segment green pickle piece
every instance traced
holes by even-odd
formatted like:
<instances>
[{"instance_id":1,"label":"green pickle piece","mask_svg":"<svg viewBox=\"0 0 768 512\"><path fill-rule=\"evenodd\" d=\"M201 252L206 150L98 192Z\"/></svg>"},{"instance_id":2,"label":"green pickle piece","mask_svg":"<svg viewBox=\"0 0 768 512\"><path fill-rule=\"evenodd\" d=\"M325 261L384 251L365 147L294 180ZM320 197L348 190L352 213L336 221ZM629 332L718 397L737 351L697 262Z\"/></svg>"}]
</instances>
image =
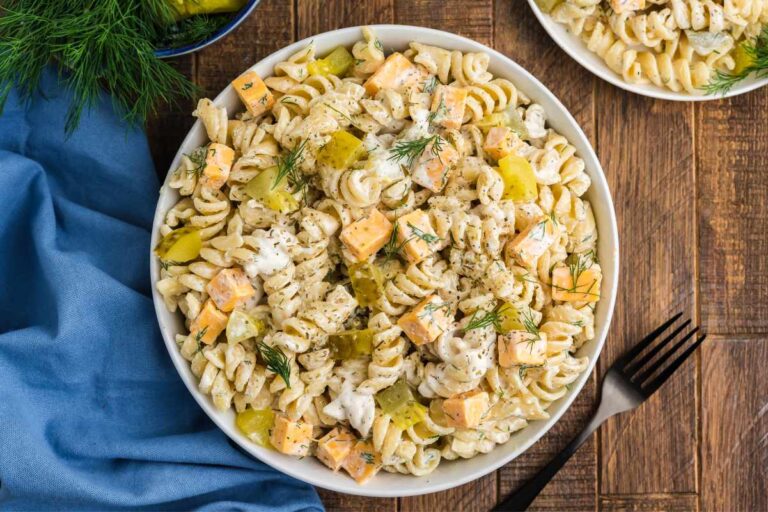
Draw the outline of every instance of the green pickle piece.
<instances>
[{"instance_id":1,"label":"green pickle piece","mask_svg":"<svg viewBox=\"0 0 768 512\"><path fill-rule=\"evenodd\" d=\"M226 338L229 343L237 343L249 338L254 338L263 335L266 331L266 326L262 320L256 319L241 311L235 310L230 314L226 328Z\"/></svg>"},{"instance_id":2,"label":"green pickle piece","mask_svg":"<svg viewBox=\"0 0 768 512\"><path fill-rule=\"evenodd\" d=\"M528 161L524 158L516 155L508 155L498 161L498 171L502 178L504 183L504 191L501 199L519 201L530 201L536 198L538 193L536 178L532 167Z\"/></svg>"},{"instance_id":3,"label":"green pickle piece","mask_svg":"<svg viewBox=\"0 0 768 512\"><path fill-rule=\"evenodd\" d=\"M270 209L284 213L288 213L297 210L299 206L298 202L289 191L286 178L284 177L276 184L278 173L278 167L272 167L263 171L253 178L246 184L245 191L249 196L261 202Z\"/></svg>"},{"instance_id":4,"label":"green pickle piece","mask_svg":"<svg viewBox=\"0 0 768 512\"><path fill-rule=\"evenodd\" d=\"M248 409L236 415L236 424L240 431L245 435L253 442L265 448L272 448L269 438L269 433L274 425L275 414L270 408L264 409Z\"/></svg>"},{"instance_id":5,"label":"green pickle piece","mask_svg":"<svg viewBox=\"0 0 768 512\"><path fill-rule=\"evenodd\" d=\"M188 262L198 257L202 246L202 241L198 230L190 227L184 227L172 231L166 235L162 239L155 248L155 253L161 260L169 262Z\"/></svg>"},{"instance_id":6,"label":"green pickle piece","mask_svg":"<svg viewBox=\"0 0 768 512\"><path fill-rule=\"evenodd\" d=\"M499 309L499 330L501 334L506 334L512 331L525 330L525 327L520 317L520 311L506 302L505 305Z\"/></svg>"},{"instance_id":7,"label":"green pickle piece","mask_svg":"<svg viewBox=\"0 0 768 512\"><path fill-rule=\"evenodd\" d=\"M393 385L378 392L375 396L376 401L385 413L392 415L401 407L415 400L413 393L407 383L402 379L398 379Z\"/></svg>"},{"instance_id":8,"label":"green pickle piece","mask_svg":"<svg viewBox=\"0 0 768 512\"><path fill-rule=\"evenodd\" d=\"M377 265L373 264L361 263L363 264L355 264L349 267L349 275L352 287L359 306L364 307L373 306L384 293L384 277L382 271Z\"/></svg>"},{"instance_id":9,"label":"green pickle piece","mask_svg":"<svg viewBox=\"0 0 768 512\"><path fill-rule=\"evenodd\" d=\"M350 359L371 354L373 350L373 343L374 331L371 329L355 330L343 331L329 336L329 342L330 354L333 359L342 360Z\"/></svg>"},{"instance_id":10,"label":"green pickle piece","mask_svg":"<svg viewBox=\"0 0 768 512\"><path fill-rule=\"evenodd\" d=\"M415 401L412 401L398 408L395 412L391 414L393 424L397 427L404 430L421 422L427 417L427 407Z\"/></svg>"},{"instance_id":11,"label":"green pickle piece","mask_svg":"<svg viewBox=\"0 0 768 512\"><path fill-rule=\"evenodd\" d=\"M335 169L342 170L346 169L358 160L365 154L365 150L363 146L363 141L348 132L344 130L338 130L332 134L330 141L318 151L317 161L330 166Z\"/></svg>"},{"instance_id":12,"label":"green pickle piece","mask_svg":"<svg viewBox=\"0 0 768 512\"><path fill-rule=\"evenodd\" d=\"M341 76L345 75L347 71L354 63L354 58L346 48L340 46L336 48L329 54L325 57L309 63L308 68L310 75L319 75L326 76L331 75Z\"/></svg>"},{"instance_id":13,"label":"green pickle piece","mask_svg":"<svg viewBox=\"0 0 768 512\"><path fill-rule=\"evenodd\" d=\"M735 61L735 66L731 73L735 75L740 75L747 69L751 67L755 64L755 60L754 55L749 52L747 48L749 43L745 41L737 45L733 53L733 57Z\"/></svg>"},{"instance_id":14,"label":"green pickle piece","mask_svg":"<svg viewBox=\"0 0 768 512\"><path fill-rule=\"evenodd\" d=\"M508 127L522 139L526 140L530 138L527 128L521 116L514 106L509 106L505 111L492 113L487 115L475 124L486 134L491 128L498 127Z\"/></svg>"}]
</instances>

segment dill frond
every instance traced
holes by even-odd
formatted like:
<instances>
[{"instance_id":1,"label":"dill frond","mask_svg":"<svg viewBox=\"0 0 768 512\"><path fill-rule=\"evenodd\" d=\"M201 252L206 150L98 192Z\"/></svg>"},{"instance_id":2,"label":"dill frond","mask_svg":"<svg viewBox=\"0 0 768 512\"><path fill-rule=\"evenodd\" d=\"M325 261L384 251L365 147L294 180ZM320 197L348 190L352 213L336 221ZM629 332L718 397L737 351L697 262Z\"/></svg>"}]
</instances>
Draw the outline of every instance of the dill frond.
<instances>
[{"instance_id":1,"label":"dill frond","mask_svg":"<svg viewBox=\"0 0 768 512\"><path fill-rule=\"evenodd\" d=\"M753 74L756 78L760 78L768 76L768 25L764 25L761 32L753 41L746 43L741 43L744 45L743 50L750 59L751 63L736 73L730 73L718 70L710 82L701 88L706 94L725 95L737 84Z\"/></svg>"},{"instance_id":2,"label":"dill frond","mask_svg":"<svg viewBox=\"0 0 768 512\"><path fill-rule=\"evenodd\" d=\"M257 346L259 352L266 365L267 370L271 371L282 378L289 389L290 387L290 377L291 369L290 362L287 357L279 347L271 347L263 341L260 341Z\"/></svg>"}]
</instances>

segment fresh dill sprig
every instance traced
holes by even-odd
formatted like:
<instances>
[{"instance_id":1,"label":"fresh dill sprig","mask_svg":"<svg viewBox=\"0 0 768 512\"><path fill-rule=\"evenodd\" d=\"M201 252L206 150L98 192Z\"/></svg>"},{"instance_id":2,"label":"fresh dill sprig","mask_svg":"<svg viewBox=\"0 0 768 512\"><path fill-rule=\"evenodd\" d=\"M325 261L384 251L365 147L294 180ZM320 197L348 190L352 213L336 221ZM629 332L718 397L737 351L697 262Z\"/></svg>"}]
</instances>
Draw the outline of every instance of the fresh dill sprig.
<instances>
[{"instance_id":1,"label":"fresh dill sprig","mask_svg":"<svg viewBox=\"0 0 768 512\"><path fill-rule=\"evenodd\" d=\"M282 378L288 388L291 389L290 378L291 369L290 362L287 357L279 347L271 347L261 340L257 345L258 350L266 365L267 370L271 371Z\"/></svg>"},{"instance_id":2,"label":"fresh dill sprig","mask_svg":"<svg viewBox=\"0 0 768 512\"><path fill-rule=\"evenodd\" d=\"M750 62L736 73L730 73L718 70L712 80L701 88L708 94L712 94L725 95L738 83L754 73L755 78L760 78L768 76L768 25L765 25L762 29L761 33L756 36L754 40L750 42L742 43L742 50L746 55Z\"/></svg>"},{"instance_id":3,"label":"fresh dill sprig","mask_svg":"<svg viewBox=\"0 0 768 512\"><path fill-rule=\"evenodd\" d=\"M390 156L388 160L398 162L406 159L408 167L412 167L414 163L431 144L431 153L435 156L439 158L444 140L440 135L434 135L409 141L398 141L390 150Z\"/></svg>"},{"instance_id":4,"label":"fresh dill sprig","mask_svg":"<svg viewBox=\"0 0 768 512\"><path fill-rule=\"evenodd\" d=\"M189 154L185 154L194 165L195 167L186 171L188 175L200 176L205 168L206 162L205 163L209 145L205 145L197 148L190 153Z\"/></svg>"},{"instance_id":5,"label":"fresh dill sprig","mask_svg":"<svg viewBox=\"0 0 768 512\"><path fill-rule=\"evenodd\" d=\"M195 338L195 340L197 347L195 354L202 351L204 347L202 340L206 333L208 328L206 325L205 327L196 333Z\"/></svg>"},{"instance_id":6,"label":"fresh dill sprig","mask_svg":"<svg viewBox=\"0 0 768 512\"><path fill-rule=\"evenodd\" d=\"M352 118L347 114L336 108L330 104L328 103L324 103L323 105L332 110L343 117L344 118L351 123L353 122Z\"/></svg>"},{"instance_id":7,"label":"fresh dill sprig","mask_svg":"<svg viewBox=\"0 0 768 512\"><path fill-rule=\"evenodd\" d=\"M487 311L480 309L474 312L468 323L463 330L466 331L483 328L489 326L493 326L497 333L502 330L501 324L502 316L501 317L502 312L505 308L506 304L502 302L496 305L491 311Z\"/></svg>"},{"instance_id":8,"label":"fresh dill sprig","mask_svg":"<svg viewBox=\"0 0 768 512\"><path fill-rule=\"evenodd\" d=\"M218 14L214 15L199 14L179 21L175 23L170 23L159 29L157 34L153 39L156 48L175 48L206 40L218 31L231 20L230 16Z\"/></svg>"},{"instance_id":9,"label":"fresh dill sprig","mask_svg":"<svg viewBox=\"0 0 768 512\"><path fill-rule=\"evenodd\" d=\"M427 233L415 226L409 222L407 225L411 232L413 237L409 238L406 242L416 238L420 239L428 244L431 244L439 242L442 239L436 235L429 233Z\"/></svg>"},{"instance_id":10,"label":"fresh dill sprig","mask_svg":"<svg viewBox=\"0 0 768 512\"><path fill-rule=\"evenodd\" d=\"M599 296L599 294L591 292L592 288L598 283L595 279L586 290L579 290L586 285L580 285L579 281L583 273L590 268L598 261L593 249L584 253L571 255L570 260L568 263L568 268L572 284L570 288L566 288L552 284L553 288L564 291L568 293L574 293L588 295Z\"/></svg>"},{"instance_id":11,"label":"fresh dill sprig","mask_svg":"<svg viewBox=\"0 0 768 512\"><path fill-rule=\"evenodd\" d=\"M307 140L305 139L297 146L291 150L282 158L278 161L278 171L271 189L277 188L284 178L288 178L288 183L294 188L294 192L300 193L305 197L308 178L299 168L299 164L304 158L303 154Z\"/></svg>"},{"instance_id":12,"label":"fresh dill sprig","mask_svg":"<svg viewBox=\"0 0 768 512\"><path fill-rule=\"evenodd\" d=\"M387 242L384 246L383 249L386 260L388 261L395 257L404 246L405 242L398 244L398 231L399 225L397 221L395 221L392 232Z\"/></svg>"},{"instance_id":13,"label":"fresh dill sprig","mask_svg":"<svg viewBox=\"0 0 768 512\"><path fill-rule=\"evenodd\" d=\"M427 118L428 125L433 125L437 121L443 118L447 115L447 107L442 97L440 100L435 111L430 113Z\"/></svg>"},{"instance_id":14,"label":"fresh dill sprig","mask_svg":"<svg viewBox=\"0 0 768 512\"><path fill-rule=\"evenodd\" d=\"M532 341L536 341L540 338L540 334L538 326L533 316L531 311L529 307L527 310L521 310L519 316L519 317L524 328L527 332L535 337Z\"/></svg>"},{"instance_id":15,"label":"fresh dill sprig","mask_svg":"<svg viewBox=\"0 0 768 512\"><path fill-rule=\"evenodd\" d=\"M430 94L434 92L437 86L440 83L437 77L438 76L432 76L431 78L426 81L423 90L423 92Z\"/></svg>"},{"instance_id":16,"label":"fresh dill sprig","mask_svg":"<svg viewBox=\"0 0 768 512\"><path fill-rule=\"evenodd\" d=\"M182 263L177 261L171 260L164 260L160 259L160 265L162 269L167 271L171 266L175 266L182 265Z\"/></svg>"},{"instance_id":17,"label":"fresh dill sprig","mask_svg":"<svg viewBox=\"0 0 768 512\"><path fill-rule=\"evenodd\" d=\"M446 312L450 312L451 306L450 302L435 303L431 302L426 305L423 312L419 314L419 318L432 318L433 314L438 311L443 310Z\"/></svg>"},{"instance_id":18,"label":"fresh dill sprig","mask_svg":"<svg viewBox=\"0 0 768 512\"><path fill-rule=\"evenodd\" d=\"M103 89L109 92L113 103L128 123L138 124L143 122L159 102L169 102L195 96L197 89L187 78L169 64L156 57L154 39L158 27L173 22L172 8L166 0L145 0L138 2L131 0L5 0L0 8L0 107L4 104L12 88L17 85L23 98L28 98L37 91L45 67L52 62L58 65L61 83L72 92L72 101L65 117L65 130L68 135L77 127L84 111L96 104Z\"/></svg>"}]
</instances>

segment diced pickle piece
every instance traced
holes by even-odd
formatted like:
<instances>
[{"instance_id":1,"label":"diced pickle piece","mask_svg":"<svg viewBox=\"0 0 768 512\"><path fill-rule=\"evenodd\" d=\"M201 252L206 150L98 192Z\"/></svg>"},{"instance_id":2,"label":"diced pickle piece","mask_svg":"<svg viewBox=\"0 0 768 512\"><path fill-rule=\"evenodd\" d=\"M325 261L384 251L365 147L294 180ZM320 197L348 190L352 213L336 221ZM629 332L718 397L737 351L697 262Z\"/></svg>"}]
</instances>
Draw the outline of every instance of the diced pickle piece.
<instances>
[{"instance_id":1,"label":"diced pickle piece","mask_svg":"<svg viewBox=\"0 0 768 512\"><path fill-rule=\"evenodd\" d=\"M255 319L246 313L236 310L231 313L226 328L226 335L228 343L237 343L249 338L254 338L263 335L266 331L266 327L263 321L259 319Z\"/></svg>"},{"instance_id":2,"label":"diced pickle piece","mask_svg":"<svg viewBox=\"0 0 768 512\"><path fill-rule=\"evenodd\" d=\"M336 48L329 54L325 57L309 63L308 68L310 75L319 75L326 76L332 74L340 77L345 75L350 66L354 65L354 58L346 48L341 46Z\"/></svg>"},{"instance_id":3,"label":"diced pickle piece","mask_svg":"<svg viewBox=\"0 0 768 512\"><path fill-rule=\"evenodd\" d=\"M363 329L361 330L355 330L343 331L329 336L330 354L333 359L342 360L350 359L371 354L373 350L373 341L374 331L370 329Z\"/></svg>"},{"instance_id":4,"label":"diced pickle piece","mask_svg":"<svg viewBox=\"0 0 768 512\"><path fill-rule=\"evenodd\" d=\"M393 385L378 392L375 396L376 401L385 413L392 415L401 407L411 402L415 401L414 396L409 386L403 379L399 379Z\"/></svg>"},{"instance_id":5,"label":"diced pickle piece","mask_svg":"<svg viewBox=\"0 0 768 512\"><path fill-rule=\"evenodd\" d=\"M364 307L368 307L374 305L384 292L384 278L380 268L374 264L355 264L349 267L349 275L352 287L359 306Z\"/></svg>"},{"instance_id":6,"label":"diced pickle piece","mask_svg":"<svg viewBox=\"0 0 768 512\"><path fill-rule=\"evenodd\" d=\"M393 424L397 427L404 430L419 423L424 420L427 414L427 408L423 405L415 401L412 401L405 404L392 413L391 414Z\"/></svg>"},{"instance_id":7,"label":"diced pickle piece","mask_svg":"<svg viewBox=\"0 0 768 512\"><path fill-rule=\"evenodd\" d=\"M735 59L735 66L731 73L735 75L740 75L748 68L752 67L755 63L755 57L747 48L749 42L745 41L739 44L738 44L733 53L734 61Z\"/></svg>"},{"instance_id":8,"label":"diced pickle piece","mask_svg":"<svg viewBox=\"0 0 768 512\"><path fill-rule=\"evenodd\" d=\"M236 419L236 424L240 431L245 435L253 442L265 448L272 448L269 438L269 433L274 424L275 413L270 407L265 409L248 409L237 414Z\"/></svg>"},{"instance_id":9,"label":"diced pickle piece","mask_svg":"<svg viewBox=\"0 0 768 512\"><path fill-rule=\"evenodd\" d=\"M202 246L202 241L198 230L190 227L184 227L172 231L166 235L162 239L155 248L156 255L162 260L166 262L188 262L198 257Z\"/></svg>"},{"instance_id":10,"label":"diced pickle piece","mask_svg":"<svg viewBox=\"0 0 768 512\"><path fill-rule=\"evenodd\" d=\"M522 118L514 106L510 106L505 111L488 114L475 124L484 132L488 132L491 128L498 127L508 127L522 139L529 139L529 134L526 126Z\"/></svg>"},{"instance_id":11,"label":"diced pickle piece","mask_svg":"<svg viewBox=\"0 0 768 512\"><path fill-rule=\"evenodd\" d=\"M344 130L338 130L332 134L330 141L318 151L317 161L330 166L335 169L342 170L347 168L359 159L365 154L365 150L363 146L363 141L348 132Z\"/></svg>"},{"instance_id":12,"label":"diced pickle piece","mask_svg":"<svg viewBox=\"0 0 768 512\"><path fill-rule=\"evenodd\" d=\"M515 155L507 155L498 162L499 166L498 171L502 178L504 183L504 192L501 199L519 201L530 201L536 198L538 194L536 179L533 169L529 162L525 158Z\"/></svg>"},{"instance_id":13,"label":"diced pickle piece","mask_svg":"<svg viewBox=\"0 0 768 512\"><path fill-rule=\"evenodd\" d=\"M291 194L288 189L288 184L285 176L277 184L278 171L278 167L272 167L263 171L253 178L246 184L245 191L251 197L261 202L270 209L284 213L295 211L299 206L298 202Z\"/></svg>"}]
</instances>

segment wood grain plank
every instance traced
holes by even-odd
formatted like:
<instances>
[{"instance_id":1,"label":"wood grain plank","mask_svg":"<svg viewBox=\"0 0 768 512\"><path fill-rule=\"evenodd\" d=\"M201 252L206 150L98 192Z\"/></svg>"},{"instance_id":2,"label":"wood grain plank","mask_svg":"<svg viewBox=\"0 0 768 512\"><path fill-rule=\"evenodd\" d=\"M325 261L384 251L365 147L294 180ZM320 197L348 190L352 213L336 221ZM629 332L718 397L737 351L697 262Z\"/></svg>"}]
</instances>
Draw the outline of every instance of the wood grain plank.
<instances>
[{"instance_id":1,"label":"wood grain plank","mask_svg":"<svg viewBox=\"0 0 768 512\"><path fill-rule=\"evenodd\" d=\"M768 219L768 138L764 135L765 116L768 111L768 89L764 88L752 93L717 102L697 105L697 122L698 172L697 177L700 242L700 277L701 321L709 333L768 333Z\"/></svg>"},{"instance_id":2,"label":"wood grain plank","mask_svg":"<svg viewBox=\"0 0 768 512\"><path fill-rule=\"evenodd\" d=\"M510 57L536 76L559 98L575 117L594 145L596 139L595 130L593 89L595 85L595 78L566 55L549 37L527 7L521 9L512 2L496 2L494 16L494 48ZM533 475L554 457L586 423L595 405L595 378L589 380L577 399L552 430L521 456L499 470L499 489L500 497L507 495ZM596 509L597 471L597 446L594 440L589 440L573 457L569 462L548 485L533 504L530 510L592 510Z\"/></svg>"},{"instance_id":3,"label":"wood grain plank","mask_svg":"<svg viewBox=\"0 0 768 512\"><path fill-rule=\"evenodd\" d=\"M296 30L298 39L302 39L316 34L343 27L350 26L383 23L393 23L393 0L369 0L365 2L351 2L340 0L298 0L296 14ZM329 511L393 511L397 509L398 502L397 498L371 498L341 494L326 490L318 489L322 502Z\"/></svg>"},{"instance_id":4,"label":"wood grain plank","mask_svg":"<svg viewBox=\"0 0 768 512\"><path fill-rule=\"evenodd\" d=\"M686 104L657 101L627 93L601 81L597 88L598 152L613 194L621 237L621 272L616 311L600 363L603 372L620 355L675 312L684 311L690 316L695 310L695 204L690 194L694 190L692 106ZM696 464L695 363L689 360L657 394L635 411L610 419L601 429L601 494L675 493L696 491Z\"/></svg>"},{"instance_id":5,"label":"wood grain plank","mask_svg":"<svg viewBox=\"0 0 768 512\"><path fill-rule=\"evenodd\" d=\"M768 340L764 337L730 336L715 336L703 343L702 354L702 415L702 510L754 511L768 509L768 410L768 375L765 371L765 363L768 359Z\"/></svg>"},{"instance_id":6,"label":"wood grain plank","mask_svg":"<svg viewBox=\"0 0 768 512\"><path fill-rule=\"evenodd\" d=\"M669 495L621 495L600 497L600 511L605 512L688 512L696 510L698 498L697 494L671 494Z\"/></svg>"},{"instance_id":7,"label":"wood grain plank","mask_svg":"<svg viewBox=\"0 0 768 512\"><path fill-rule=\"evenodd\" d=\"M388 24L393 22L393 7L394 0L368 0L364 2L353 2L337 0L328 1L324 0L299 0L297 14L299 39L308 37L331 30L352 26L378 24Z\"/></svg>"},{"instance_id":8,"label":"wood grain plank","mask_svg":"<svg viewBox=\"0 0 768 512\"><path fill-rule=\"evenodd\" d=\"M456 33L490 45L493 39L492 19L493 13L493 0L477 0L470 2L458 0L395 0L395 23L432 27ZM495 504L497 495L497 483L495 474L491 474L474 482L449 491L411 498L401 498L399 504L401 510L421 510L431 512L437 510L488 510Z\"/></svg>"},{"instance_id":9,"label":"wood grain plank","mask_svg":"<svg viewBox=\"0 0 768 512\"><path fill-rule=\"evenodd\" d=\"M155 168L160 180L164 180L175 155L184 137L194 121L191 115L195 105L194 100L184 100L174 104L161 105L158 111L153 114L147 121L146 131ZM166 61L176 69L188 77L194 80L194 59L192 55L186 55Z\"/></svg>"}]
</instances>

